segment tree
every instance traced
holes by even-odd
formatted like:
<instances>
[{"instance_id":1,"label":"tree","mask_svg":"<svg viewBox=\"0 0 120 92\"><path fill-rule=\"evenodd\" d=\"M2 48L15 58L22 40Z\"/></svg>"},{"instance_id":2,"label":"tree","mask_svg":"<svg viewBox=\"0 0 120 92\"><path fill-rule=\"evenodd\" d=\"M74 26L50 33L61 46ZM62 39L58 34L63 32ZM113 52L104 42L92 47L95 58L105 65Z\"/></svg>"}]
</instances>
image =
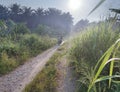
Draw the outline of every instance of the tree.
<instances>
[{"instance_id":1,"label":"tree","mask_svg":"<svg viewBox=\"0 0 120 92\"><path fill-rule=\"evenodd\" d=\"M84 28L88 26L89 22L90 21L86 19L84 20L82 19L77 23L76 24L74 27L74 31L80 31L84 29Z\"/></svg>"},{"instance_id":2,"label":"tree","mask_svg":"<svg viewBox=\"0 0 120 92\"><path fill-rule=\"evenodd\" d=\"M14 28L11 32L12 33L16 34L17 35L23 34L21 35L25 34L30 33L30 31L24 23L19 23L17 24L16 24Z\"/></svg>"},{"instance_id":3,"label":"tree","mask_svg":"<svg viewBox=\"0 0 120 92\"><path fill-rule=\"evenodd\" d=\"M44 14L45 16L44 9L42 8L37 8L39 9L35 10L36 20L35 18L36 23L35 21L37 27L39 24L43 24L44 20Z\"/></svg>"},{"instance_id":4,"label":"tree","mask_svg":"<svg viewBox=\"0 0 120 92\"><path fill-rule=\"evenodd\" d=\"M33 9L30 7L22 6L21 8L21 6L17 4L13 4L13 6L12 4L9 10L7 7L1 6L0 7L1 12L2 10L1 15L1 19L10 19L14 21L15 22L20 23L24 23L26 24L28 28L32 29L36 29L35 28L39 26L37 25L45 25L49 27L51 29L53 29L52 32L53 32L54 29L54 31L56 34L67 34L71 29L71 27L73 23L73 19L70 13L68 11L67 13L63 12L62 11L55 8L49 8L45 10L43 8ZM9 17L2 16L2 14L6 15L7 16ZM11 16L8 16L9 15Z\"/></svg>"},{"instance_id":5,"label":"tree","mask_svg":"<svg viewBox=\"0 0 120 92\"><path fill-rule=\"evenodd\" d=\"M32 28L34 18L33 17L33 12L34 10L30 8L32 7L23 7L23 11L22 16L23 22L25 22L29 28Z\"/></svg>"},{"instance_id":6,"label":"tree","mask_svg":"<svg viewBox=\"0 0 120 92\"><path fill-rule=\"evenodd\" d=\"M13 4L10 8L10 18L16 22L19 22L21 18L20 16L22 13L23 12L21 8L19 7L21 6L17 4Z\"/></svg>"},{"instance_id":7,"label":"tree","mask_svg":"<svg viewBox=\"0 0 120 92\"><path fill-rule=\"evenodd\" d=\"M0 19L7 20L9 15L9 13L8 8L2 5L0 5Z\"/></svg>"}]
</instances>

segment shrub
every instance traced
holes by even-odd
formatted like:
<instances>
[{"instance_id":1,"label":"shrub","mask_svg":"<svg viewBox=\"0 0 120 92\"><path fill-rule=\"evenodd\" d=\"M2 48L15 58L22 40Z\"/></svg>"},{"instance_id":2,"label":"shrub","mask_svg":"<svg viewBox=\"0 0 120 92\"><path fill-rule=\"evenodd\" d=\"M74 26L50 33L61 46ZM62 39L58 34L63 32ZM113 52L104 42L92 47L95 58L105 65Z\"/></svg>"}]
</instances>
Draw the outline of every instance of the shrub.
<instances>
[{"instance_id":1,"label":"shrub","mask_svg":"<svg viewBox=\"0 0 120 92\"><path fill-rule=\"evenodd\" d=\"M24 35L22 39L21 38L21 43L22 47L23 45L27 47L29 50L31 54L32 55L36 55L49 48L55 44L56 42L56 40L48 37L43 37L33 34L31 35Z\"/></svg>"},{"instance_id":2,"label":"shrub","mask_svg":"<svg viewBox=\"0 0 120 92\"><path fill-rule=\"evenodd\" d=\"M6 38L4 38L0 39L1 40L0 49L0 73L1 75L11 71L19 65L24 64L25 61L29 58L35 56L39 54L45 50L53 46L54 44L55 46L56 41L55 39L48 37L43 37L33 34L28 34L24 35L21 35L18 41ZM4 52L5 54L5 55L3 54Z\"/></svg>"},{"instance_id":3,"label":"shrub","mask_svg":"<svg viewBox=\"0 0 120 92\"><path fill-rule=\"evenodd\" d=\"M13 58L9 58L7 54L5 53L7 52L3 52L1 53L0 62L0 75L7 73L14 69L16 67L17 67L18 64L17 63L15 59Z\"/></svg>"}]
</instances>

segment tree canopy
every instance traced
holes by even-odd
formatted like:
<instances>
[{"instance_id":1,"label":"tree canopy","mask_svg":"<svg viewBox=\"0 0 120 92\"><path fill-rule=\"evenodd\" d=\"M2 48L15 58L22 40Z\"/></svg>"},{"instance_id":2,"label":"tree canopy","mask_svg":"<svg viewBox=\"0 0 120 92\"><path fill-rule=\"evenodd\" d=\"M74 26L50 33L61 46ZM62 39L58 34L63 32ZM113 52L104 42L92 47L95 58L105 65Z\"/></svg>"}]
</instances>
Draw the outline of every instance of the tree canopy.
<instances>
[{"instance_id":1,"label":"tree canopy","mask_svg":"<svg viewBox=\"0 0 120 92\"><path fill-rule=\"evenodd\" d=\"M30 8L32 7L20 6L21 5L14 3L16 4L14 4L9 7L5 7L7 6L0 5L0 20L5 20L5 21L9 19L10 19L17 23L24 23L26 24L28 28L33 29L37 27L41 24L42 25L46 25L48 26L56 29L57 28L62 29L60 30L70 31L71 27L73 24L73 19L70 13L68 12L62 12L62 11L55 8L51 8L45 9L41 8L35 9Z\"/></svg>"}]
</instances>

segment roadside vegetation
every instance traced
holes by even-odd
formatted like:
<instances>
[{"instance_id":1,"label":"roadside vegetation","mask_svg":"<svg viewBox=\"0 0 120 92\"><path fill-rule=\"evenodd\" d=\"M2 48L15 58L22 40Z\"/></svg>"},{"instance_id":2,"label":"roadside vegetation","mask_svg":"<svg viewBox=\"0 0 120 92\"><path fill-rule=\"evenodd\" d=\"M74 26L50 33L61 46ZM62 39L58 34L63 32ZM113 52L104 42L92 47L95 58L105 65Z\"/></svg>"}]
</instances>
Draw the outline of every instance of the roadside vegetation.
<instances>
[{"instance_id":1,"label":"roadside vegetation","mask_svg":"<svg viewBox=\"0 0 120 92\"><path fill-rule=\"evenodd\" d=\"M5 21L0 21L0 29L1 27L0 33L1 37L0 35L0 75L6 74L7 73L11 71L20 65L25 63L26 60L30 58L39 54L45 50L51 47L56 44L57 40L55 38L51 38L48 36L44 36L31 33L31 32L27 27L25 24L21 23L17 24L10 20L6 23Z\"/></svg>"},{"instance_id":2,"label":"roadside vegetation","mask_svg":"<svg viewBox=\"0 0 120 92\"><path fill-rule=\"evenodd\" d=\"M77 78L77 87L76 91L79 92L118 92L119 88L119 84L115 83L114 84L112 80L111 82L111 78L114 78L116 81L120 79L118 78L111 76L116 74L119 75L120 71L119 72L120 67L118 62L117 65L112 63L112 67L110 63L106 64L111 58L115 58L119 57L119 46L113 45L115 46L111 48L113 49L108 49L117 41L115 40L119 39L119 30L120 30L119 26L114 27L113 22L108 22L104 21L102 22L95 25L96 26L89 27L83 31L79 33L79 35L72 40L72 46L70 51L70 55L72 60L71 65L72 66L74 67L74 72L76 73L75 77ZM117 51L117 53L115 54L113 53L116 52ZM115 49L116 48L118 49L115 51ZM114 59L111 61L115 61ZM107 52L106 53L106 54L103 53ZM109 79L109 83L108 81Z\"/></svg>"},{"instance_id":3,"label":"roadside vegetation","mask_svg":"<svg viewBox=\"0 0 120 92\"><path fill-rule=\"evenodd\" d=\"M0 5L0 12L1 10L0 17L0 76L8 73L26 62L30 58L35 56L41 53L47 49L53 46L57 43L57 39L61 39L65 37L67 38L69 36L72 26L74 31L72 35L71 40L69 46L70 66L73 69L75 78L77 83L76 92L120 92L120 63L117 61L120 61L120 23L120 16L117 14L120 14L120 9L111 8L110 11L114 12L115 16L110 14L109 18L102 21L90 23L88 19L81 19L73 28L73 19L72 15L68 12L63 12L55 8L42 9L44 8L32 9L31 7L21 6L17 4L14 4L9 7L3 6L5 5ZM60 58L66 54L67 47L66 43L59 48L58 48L57 52L53 55L45 66L43 70L39 72L39 74L35 77L31 83L26 86L23 92L56 92L57 83L56 79L59 75L57 71L56 66L59 62ZM95 7L88 15L92 14L105 0L101 0Z\"/></svg>"},{"instance_id":4,"label":"roadside vegetation","mask_svg":"<svg viewBox=\"0 0 120 92\"><path fill-rule=\"evenodd\" d=\"M17 67L22 64L30 58L37 55L47 49L53 46L57 43L57 39L59 39L59 38L69 34L70 29L73 22L72 19L73 21L72 15L68 12L62 12L62 11L55 8L50 8L46 9L40 8L34 9L30 8L32 7L22 6L16 3L9 6L0 5L0 12L1 10L0 17L0 76L4 74L8 73L13 70Z\"/></svg>"},{"instance_id":5,"label":"roadside vegetation","mask_svg":"<svg viewBox=\"0 0 120 92\"><path fill-rule=\"evenodd\" d=\"M61 45L63 46L59 47L55 54L53 55L47 63L42 71L39 72L41 73L38 73L36 77L35 77L31 83L26 86L23 92L56 92L56 87L58 86L57 81L58 73L56 67L56 66L59 62L62 56L64 56L65 52L66 54L65 49L65 45Z\"/></svg>"}]
</instances>

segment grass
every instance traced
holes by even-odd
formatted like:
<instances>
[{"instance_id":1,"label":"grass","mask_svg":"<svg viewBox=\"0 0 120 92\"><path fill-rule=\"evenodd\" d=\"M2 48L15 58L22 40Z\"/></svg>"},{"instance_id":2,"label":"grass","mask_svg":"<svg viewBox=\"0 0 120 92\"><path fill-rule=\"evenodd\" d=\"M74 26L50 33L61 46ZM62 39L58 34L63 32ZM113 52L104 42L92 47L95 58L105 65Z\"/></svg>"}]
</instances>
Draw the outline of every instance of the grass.
<instances>
[{"instance_id":1,"label":"grass","mask_svg":"<svg viewBox=\"0 0 120 92\"><path fill-rule=\"evenodd\" d=\"M37 74L37 75L30 84L26 86L23 92L56 92L57 83L56 79L58 74L57 71L56 66L60 59L65 53L64 51L65 47L66 46L60 46L62 47L58 48L57 52L53 55L45 66L43 70Z\"/></svg>"},{"instance_id":2,"label":"grass","mask_svg":"<svg viewBox=\"0 0 120 92\"><path fill-rule=\"evenodd\" d=\"M20 65L25 63L27 60L28 59L37 55L49 48L55 45L57 42L56 38L53 38L46 35L47 36L43 35L39 35L31 33L31 30L27 27L25 23L15 23L11 20L5 21L1 21L0 19L0 76L4 75L4 74L8 73L13 70Z\"/></svg>"},{"instance_id":3,"label":"grass","mask_svg":"<svg viewBox=\"0 0 120 92\"><path fill-rule=\"evenodd\" d=\"M38 35L32 34L26 34L24 35L19 35L19 37L15 37L17 38L13 40L13 38L9 38L5 37L6 38L0 38L1 42L0 47L0 75L4 75L4 74L8 73L13 70L20 65L25 63L27 60L28 59L37 55L49 48L56 44L56 39L48 37L48 36L43 37Z\"/></svg>"},{"instance_id":4,"label":"grass","mask_svg":"<svg viewBox=\"0 0 120 92\"><path fill-rule=\"evenodd\" d=\"M109 83L107 81L103 81L99 83L94 84L93 81L94 77L95 79L95 80L101 76L105 76L109 75L109 71L110 64L108 64L104 67L103 63L100 67L101 62L97 65L97 69L102 69L97 71L100 73L96 72L95 68L94 68L97 63L99 60L103 55L115 42L119 37L119 33L117 27L116 30L114 30L112 28L111 23L103 22L93 27L90 27L85 30L79 34L75 39L74 37L71 49L70 54L72 61L71 65L75 67L74 70L76 72L76 76L78 80L78 87L77 92L83 91L81 92L87 92L90 86L88 85L92 85L92 90L89 92L115 92L111 90L115 89L112 87L115 86L113 82L110 88L108 87ZM107 62L111 57L111 53L113 53L113 51L111 51L107 56L106 54L106 58L102 58L104 62ZM113 65L114 64L110 65L113 66ZM112 73L112 72L110 73L111 75ZM97 77L94 76L96 75ZM118 70L117 72L119 72Z\"/></svg>"},{"instance_id":5,"label":"grass","mask_svg":"<svg viewBox=\"0 0 120 92\"><path fill-rule=\"evenodd\" d=\"M95 73L93 78L90 84L89 83L89 87L88 92L90 92L90 90L92 90L93 85L95 89L93 90L96 92L97 92L95 86L97 82L106 81L104 80L109 80L109 89L111 86L112 79L116 78L120 78L120 75L116 74L118 75L114 74L116 75L113 75L114 66L115 64L113 63L117 63L114 61L120 61L120 58L118 58L116 57L117 51L120 51L118 50L120 46L119 40L117 40L105 53L100 59L97 63L94 69L94 73ZM110 73L106 76L99 77L102 75L100 75L103 70L106 66L108 64L110 63L109 72ZM116 82L117 84L117 79Z\"/></svg>"}]
</instances>

